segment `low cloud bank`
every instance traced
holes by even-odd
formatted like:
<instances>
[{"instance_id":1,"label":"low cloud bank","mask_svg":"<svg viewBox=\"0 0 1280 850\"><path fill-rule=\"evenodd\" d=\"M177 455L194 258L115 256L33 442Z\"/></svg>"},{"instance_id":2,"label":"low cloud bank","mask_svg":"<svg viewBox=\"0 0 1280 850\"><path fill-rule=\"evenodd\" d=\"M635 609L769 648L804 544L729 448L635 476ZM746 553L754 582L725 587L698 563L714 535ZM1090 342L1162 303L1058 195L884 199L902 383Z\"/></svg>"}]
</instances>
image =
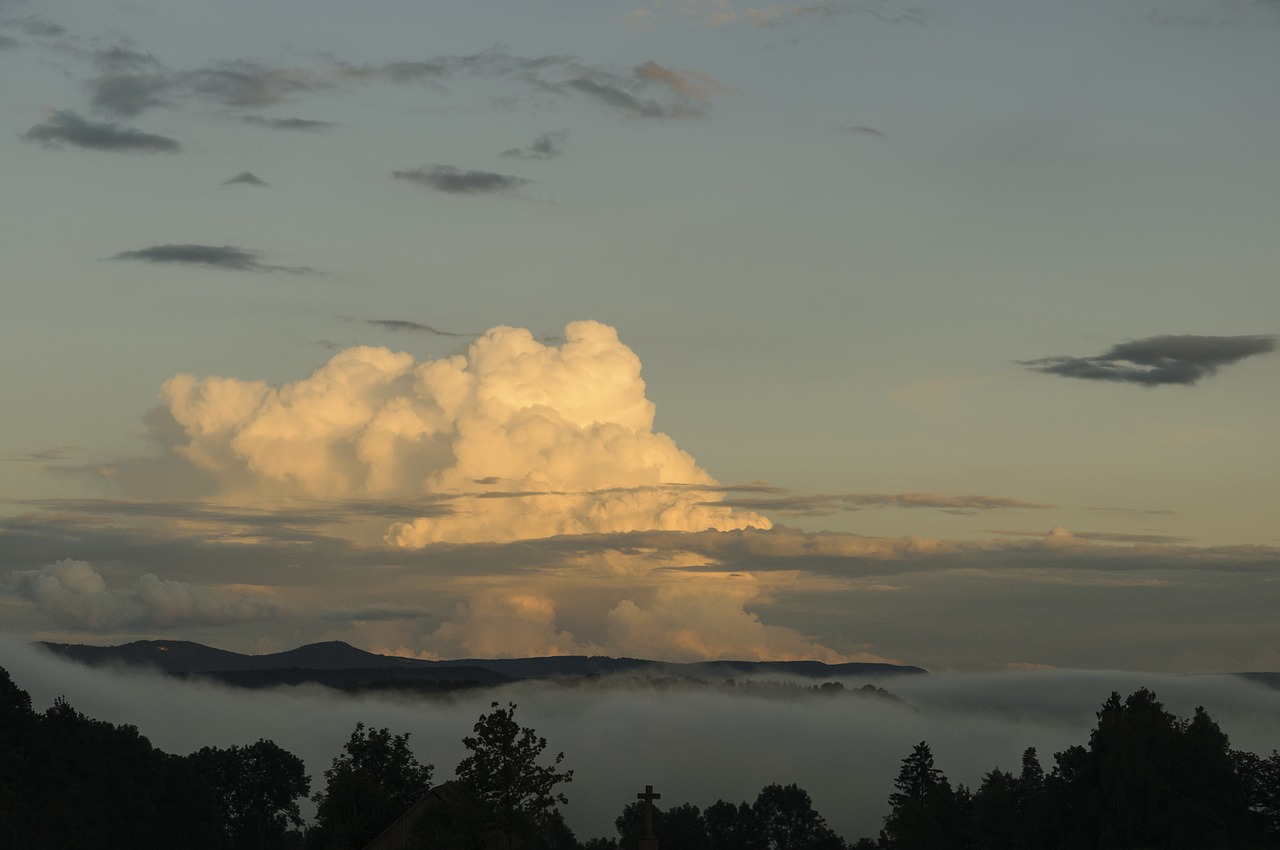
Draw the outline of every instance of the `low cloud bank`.
<instances>
[{"instance_id":1,"label":"low cloud bank","mask_svg":"<svg viewBox=\"0 0 1280 850\"><path fill-rule=\"evenodd\" d=\"M100 573L87 562L65 559L37 570L10 571L7 581L20 597L34 603L61 625L94 631L185 625L219 625L277 618L283 613L273 601L237 594L218 594L188 583L161 579L153 574L144 574L129 590L111 590Z\"/></svg>"}]
</instances>

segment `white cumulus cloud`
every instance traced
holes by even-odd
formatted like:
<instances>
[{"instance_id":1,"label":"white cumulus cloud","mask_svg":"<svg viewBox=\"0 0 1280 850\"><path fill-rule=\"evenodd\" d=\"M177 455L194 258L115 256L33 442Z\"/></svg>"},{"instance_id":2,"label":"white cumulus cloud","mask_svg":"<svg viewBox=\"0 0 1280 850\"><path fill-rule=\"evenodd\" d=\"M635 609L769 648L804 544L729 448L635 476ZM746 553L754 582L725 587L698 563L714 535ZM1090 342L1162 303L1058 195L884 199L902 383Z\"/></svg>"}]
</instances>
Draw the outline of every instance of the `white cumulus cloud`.
<instances>
[{"instance_id":1,"label":"white cumulus cloud","mask_svg":"<svg viewBox=\"0 0 1280 850\"><path fill-rule=\"evenodd\" d=\"M551 535L649 530L695 531L771 527L765 516L717 504L716 481L667 435L653 430L654 406L646 397L639 359L606 324L584 320L567 325L562 345L546 345L524 329L498 326L474 341L464 354L418 362L410 355L371 346L343 350L305 379L279 386L230 378L178 375L163 384L162 396L183 437L174 449L218 481L224 498L432 498L443 500L447 513L394 522L386 531L386 541L403 546L547 537Z\"/></svg>"}]
</instances>

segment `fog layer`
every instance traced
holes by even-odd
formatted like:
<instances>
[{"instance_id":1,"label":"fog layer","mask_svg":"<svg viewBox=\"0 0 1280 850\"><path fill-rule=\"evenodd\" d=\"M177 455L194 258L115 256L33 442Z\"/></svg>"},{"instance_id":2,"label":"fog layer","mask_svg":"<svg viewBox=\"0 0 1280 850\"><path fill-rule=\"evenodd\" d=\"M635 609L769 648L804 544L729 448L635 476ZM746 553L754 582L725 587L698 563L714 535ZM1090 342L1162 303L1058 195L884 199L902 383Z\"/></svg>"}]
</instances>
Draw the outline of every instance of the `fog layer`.
<instances>
[{"instance_id":1,"label":"fog layer","mask_svg":"<svg viewBox=\"0 0 1280 850\"><path fill-rule=\"evenodd\" d=\"M1143 685L1153 689L1171 712L1184 717L1203 704L1237 747L1265 754L1280 746L1280 693L1227 675L1181 676L1106 671L1039 671L899 677L876 682L902 697L904 702L849 694L783 699L701 690L525 684L444 700L350 697L319 688L248 691L164 678L154 674L91 669L65 662L20 642L0 639L0 662L41 711L61 695L88 717L134 725L163 751L185 754L205 745L228 746L267 738L305 759L316 791L330 762L358 722L411 734L410 743L421 760L436 764L436 780L448 779L464 752L460 741L493 700L518 702L518 719L548 739L550 751L564 751L577 780L565 789L570 801L564 813L580 839L613 834L613 818L648 783L662 794L662 806L750 800L768 783L799 783L835 830L849 840L877 833L901 760L921 739L930 742L939 768L955 783L976 786L990 768L1017 770L1023 749L1035 746L1047 770L1056 751L1087 740L1099 706L1112 690L1126 694Z\"/></svg>"}]
</instances>

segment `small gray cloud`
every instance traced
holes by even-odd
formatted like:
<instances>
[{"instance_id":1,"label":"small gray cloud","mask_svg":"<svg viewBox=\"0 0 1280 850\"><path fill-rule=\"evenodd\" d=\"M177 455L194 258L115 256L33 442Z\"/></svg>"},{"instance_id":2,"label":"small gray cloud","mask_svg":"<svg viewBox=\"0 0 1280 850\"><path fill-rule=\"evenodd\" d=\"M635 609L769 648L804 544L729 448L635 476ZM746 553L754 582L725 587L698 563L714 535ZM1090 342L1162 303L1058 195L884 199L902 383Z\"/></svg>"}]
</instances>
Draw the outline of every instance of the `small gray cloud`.
<instances>
[{"instance_id":1,"label":"small gray cloud","mask_svg":"<svg viewBox=\"0 0 1280 850\"><path fill-rule=\"evenodd\" d=\"M313 273L312 269L305 267L287 267L264 264L260 259L261 252L229 246L217 246L197 244L166 244L117 253L109 259L116 260L136 260L157 263L186 264L239 271L266 272L285 272L299 274Z\"/></svg>"},{"instance_id":2,"label":"small gray cloud","mask_svg":"<svg viewBox=\"0 0 1280 850\"><path fill-rule=\"evenodd\" d=\"M254 186L265 187L270 184L250 172L245 171L223 182L221 185L250 185Z\"/></svg>"},{"instance_id":3,"label":"small gray cloud","mask_svg":"<svg viewBox=\"0 0 1280 850\"><path fill-rule=\"evenodd\" d=\"M566 141L568 135L566 131L557 131L541 135L524 148L513 148L502 151L500 156L526 159L549 159L562 154L561 146Z\"/></svg>"},{"instance_id":4,"label":"small gray cloud","mask_svg":"<svg viewBox=\"0 0 1280 850\"><path fill-rule=\"evenodd\" d=\"M464 338L473 338L480 335L475 333L461 333L441 330L429 325L407 320L391 319L365 319L365 323L387 330L395 332L403 332L424 333L437 336Z\"/></svg>"},{"instance_id":5,"label":"small gray cloud","mask_svg":"<svg viewBox=\"0 0 1280 850\"><path fill-rule=\"evenodd\" d=\"M338 125L330 122L297 118L268 118L257 115L250 115L243 118L244 122L257 126L272 129L302 131L317 131L331 128Z\"/></svg>"},{"instance_id":6,"label":"small gray cloud","mask_svg":"<svg viewBox=\"0 0 1280 850\"><path fill-rule=\"evenodd\" d=\"M21 46L22 42L2 35L0 35L0 50L4 50L13 49Z\"/></svg>"},{"instance_id":7,"label":"small gray cloud","mask_svg":"<svg viewBox=\"0 0 1280 850\"><path fill-rule=\"evenodd\" d=\"M180 143L173 139L107 123L90 122L71 111L63 110L54 113L48 120L29 129L23 136L23 140L38 142L47 147L57 148L64 144L96 150L173 153L182 149Z\"/></svg>"},{"instance_id":8,"label":"small gray cloud","mask_svg":"<svg viewBox=\"0 0 1280 850\"><path fill-rule=\"evenodd\" d=\"M533 181L515 176L475 170L465 170L446 165L430 165L411 170L397 170L392 173L394 177L425 185L442 192L457 194L485 194L512 191Z\"/></svg>"},{"instance_id":9,"label":"small gray cloud","mask_svg":"<svg viewBox=\"0 0 1280 850\"><path fill-rule=\"evenodd\" d=\"M1164 335L1126 342L1114 346L1102 355L1087 357L1058 356L1018 362L1036 371L1062 376L1090 380L1122 382L1150 386L1165 384L1191 385L1202 379L1216 374L1219 369L1251 356L1275 351L1278 339L1272 335L1211 336L1184 335Z\"/></svg>"},{"instance_id":10,"label":"small gray cloud","mask_svg":"<svg viewBox=\"0 0 1280 850\"><path fill-rule=\"evenodd\" d=\"M879 130L872 127L859 125L845 126L840 128L842 131L855 134L871 136L877 138L886 138L885 134Z\"/></svg>"}]
</instances>

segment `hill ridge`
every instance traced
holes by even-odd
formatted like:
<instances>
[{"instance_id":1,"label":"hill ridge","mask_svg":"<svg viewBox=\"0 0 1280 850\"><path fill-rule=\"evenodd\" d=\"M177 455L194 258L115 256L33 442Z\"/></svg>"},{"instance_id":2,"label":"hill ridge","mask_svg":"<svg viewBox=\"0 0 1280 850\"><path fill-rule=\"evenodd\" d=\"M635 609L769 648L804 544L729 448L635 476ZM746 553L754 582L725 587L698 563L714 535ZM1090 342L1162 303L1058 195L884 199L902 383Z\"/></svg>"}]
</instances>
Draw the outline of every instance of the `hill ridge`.
<instances>
[{"instance_id":1,"label":"hill ridge","mask_svg":"<svg viewBox=\"0 0 1280 850\"><path fill-rule=\"evenodd\" d=\"M809 679L838 676L884 676L926 673L925 669L908 665L868 662L829 663L813 660L777 661L717 660L678 662L594 655L546 656L517 658L428 660L376 654L339 640L311 643L280 652L252 656L188 641L155 639L135 641L114 646L100 646L42 641L35 644L61 656L93 666L116 665L157 668L165 672L195 675L250 671L291 670L332 671L379 670L404 673L434 671L456 677L466 670L484 670L509 679L532 679L648 672L665 675L721 676L760 673L784 674Z\"/></svg>"}]
</instances>

